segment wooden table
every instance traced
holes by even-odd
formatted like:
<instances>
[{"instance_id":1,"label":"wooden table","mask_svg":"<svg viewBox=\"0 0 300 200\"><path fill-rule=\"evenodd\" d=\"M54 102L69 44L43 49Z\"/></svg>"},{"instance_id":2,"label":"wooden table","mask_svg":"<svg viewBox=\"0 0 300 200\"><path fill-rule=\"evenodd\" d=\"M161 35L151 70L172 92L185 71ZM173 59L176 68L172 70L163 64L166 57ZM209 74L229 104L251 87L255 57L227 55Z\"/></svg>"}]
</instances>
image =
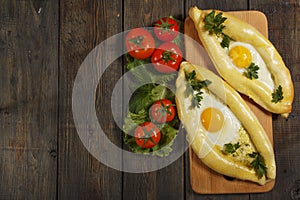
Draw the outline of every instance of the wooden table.
<instances>
[{"instance_id":1,"label":"wooden table","mask_svg":"<svg viewBox=\"0 0 300 200\"><path fill-rule=\"evenodd\" d=\"M0 164L0 199L197 199L300 199L300 132L300 110L299 106L300 72L300 2L296 0L269 1L265 0L233 0L219 1L169 0L143 1L129 0L125 1L103 0L60 0L0 0ZM287 120L275 115L273 117L273 129L275 150L277 165L277 177L275 187L271 192L259 194L203 195L193 192L190 185L189 170L189 157L187 152L172 164L160 170L143 174L124 173L110 168L102 164L89 153L80 141L74 124L72 112L72 92L75 76L83 60L94 47L107 38L128 29L143 26L151 26L154 21L165 16L172 15L183 21L187 17L188 8L194 5L203 8L217 8L225 11L242 10L261 10L267 17L269 25L269 38L278 49L291 72L295 88L295 97L293 111ZM109 96L116 82L124 72L123 65L124 61L121 57L111 65L109 73L104 74L104 78L97 90L101 94ZM103 128L113 143L119 146L123 145L120 131L115 125L112 117L106 109L101 109L97 116L101 118ZM109 102L110 98L102 98L96 107Z\"/></svg>"}]
</instances>

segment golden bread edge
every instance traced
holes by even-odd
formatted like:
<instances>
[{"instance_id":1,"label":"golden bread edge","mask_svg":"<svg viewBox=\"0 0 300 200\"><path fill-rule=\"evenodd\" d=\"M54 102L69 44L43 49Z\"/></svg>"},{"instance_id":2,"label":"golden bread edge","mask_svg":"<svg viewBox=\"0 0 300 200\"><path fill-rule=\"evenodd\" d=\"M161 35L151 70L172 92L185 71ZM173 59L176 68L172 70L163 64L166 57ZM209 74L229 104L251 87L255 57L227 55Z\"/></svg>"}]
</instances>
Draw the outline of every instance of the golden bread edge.
<instances>
[{"instance_id":1,"label":"golden bread edge","mask_svg":"<svg viewBox=\"0 0 300 200\"><path fill-rule=\"evenodd\" d=\"M183 62L180 67L179 76L182 75L184 69L185 70L189 71L195 70L197 74L197 79L202 80L208 79L213 82L207 87L211 92L215 94L225 93L224 97L218 96L229 106L248 132L258 151L265 159L266 165L268 168L267 176L271 179L275 179L276 175L276 168L274 154L272 146L270 141L264 130L258 121L256 117L237 92L226 83L220 78L212 72L204 68L187 62ZM205 157L200 159L207 165L219 173L223 174L244 180L249 180L261 184L265 184L266 180L262 179L258 179L253 170L250 170L244 166L240 165L233 166L225 161L222 153L217 153L216 151L212 151ZM203 137L199 137L196 133L194 139L192 143L192 147L194 151L199 158L199 149L201 149L204 144ZM176 96L176 101L178 112L179 117L185 125L185 121L183 117L179 100L178 100ZM215 159L223 163L221 164L209 163ZM176 83L176 87L180 87L177 82ZM232 167L236 169L233 171L231 171ZM193 135L195 133L187 133Z\"/></svg>"}]
</instances>

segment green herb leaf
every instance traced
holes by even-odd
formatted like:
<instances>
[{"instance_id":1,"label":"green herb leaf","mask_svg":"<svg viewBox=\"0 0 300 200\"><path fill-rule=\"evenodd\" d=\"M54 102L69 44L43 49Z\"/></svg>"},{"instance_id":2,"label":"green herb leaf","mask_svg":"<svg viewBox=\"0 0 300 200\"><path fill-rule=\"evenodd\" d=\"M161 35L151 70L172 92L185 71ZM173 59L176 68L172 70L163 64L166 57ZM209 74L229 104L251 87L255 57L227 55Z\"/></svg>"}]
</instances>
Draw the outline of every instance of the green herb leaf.
<instances>
[{"instance_id":1,"label":"green herb leaf","mask_svg":"<svg viewBox=\"0 0 300 200\"><path fill-rule=\"evenodd\" d=\"M185 76L187 83L186 97L190 96L191 95L193 96L191 104L192 107L200 107L201 105L201 103L200 103L203 98L202 96L203 92L200 90L204 87L207 87L210 83L211 85L211 81L207 80L201 81L195 79L196 73L194 70L192 72L188 73L185 71ZM196 93L193 92L196 91Z\"/></svg>"},{"instance_id":2,"label":"green herb leaf","mask_svg":"<svg viewBox=\"0 0 300 200\"><path fill-rule=\"evenodd\" d=\"M193 72L188 73L185 71L184 70L185 74L186 80L189 81L193 80L196 74L195 70L191 71Z\"/></svg>"},{"instance_id":3,"label":"green herb leaf","mask_svg":"<svg viewBox=\"0 0 300 200\"><path fill-rule=\"evenodd\" d=\"M223 12L222 14L221 12L216 15L215 14L215 10L209 13L209 14L205 16L204 20L205 24L205 27L211 34L214 33L218 36L222 33L222 31L225 26L222 23L228 18L222 17Z\"/></svg>"},{"instance_id":4,"label":"green herb leaf","mask_svg":"<svg viewBox=\"0 0 300 200\"><path fill-rule=\"evenodd\" d=\"M258 74L259 66L254 64L255 63L251 63L249 67L245 69L247 70L243 73L247 76L245 77L247 77L252 80L253 79L258 79Z\"/></svg>"},{"instance_id":5,"label":"green herb leaf","mask_svg":"<svg viewBox=\"0 0 300 200\"><path fill-rule=\"evenodd\" d=\"M277 89L276 88L275 92L272 93L272 102L277 103L281 101L284 97L283 94L282 87L280 84Z\"/></svg>"},{"instance_id":6,"label":"green herb leaf","mask_svg":"<svg viewBox=\"0 0 300 200\"><path fill-rule=\"evenodd\" d=\"M223 38L221 44L221 45L223 48L227 47L228 48L230 44L231 39L230 38L230 37L225 34L223 34Z\"/></svg>"},{"instance_id":7,"label":"green herb leaf","mask_svg":"<svg viewBox=\"0 0 300 200\"><path fill-rule=\"evenodd\" d=\"M223 151L225 154L229 154L228 153L232 154L236 152L236 151L240 146L239 142L238 142L234 144L230 143L224 144Z\"/></svg>"},{"instance_id":8,"label":"green herb leaf","mask_svg":"<svg viewBox=\"0 0 300 200\"><path fill-rule=\"evenodd\" d=\"M203 98L202 96L203 92L201 91L198 92L193 95L192 102L191 103L192 107L196 107L200 108L201 104L202 103L200 103Z\"/></svg>"},{"instance_id":9,"label":"green herb leaf","mask_svg":"<svg viewBox=\"0 0 300 200\"><path fill-rule=\"evenodd\" d=\"M222 36L223 37L222 40L221 45L223 48L227 47L228 49L231 39L228 35L227 35L223 33L223 29L225 28L225 25L223 25L227 18L222 16L224 14L221 12L216 15L215 16L216 11L214 9L213 11L206 15L204 19L205 25L204 27L212 34L214 33L218 37Z\"/></svg>"},{"instance_id":10,"label":"green herb leaf","mask_svg":"<svg viewBox=\"0 0 300 200\"><path fill-rule=\"evenodd\" d=\"M212 82L208 80L207 79L203 81L199 81L194 79L195 80L191 80L190 83L193 89L197 91L204 87L206 87Z\"/></svg>"},{"instance_id":11,"label":"green herb leaf","mask_svg":"<svg viewBox=\"0 0 300 200\"><path fill-rule=\"evenodd\" d=\"M251 158L255 158L254 159L250 164L252 168L253 167L258 177L258 178L262 178L263 176L264 175L265 175L267 171L267 166L266 168L265 163L263 157L259 154L260 153L254 152L250 154L248 154Z\"/></svg>"}]
</instances>

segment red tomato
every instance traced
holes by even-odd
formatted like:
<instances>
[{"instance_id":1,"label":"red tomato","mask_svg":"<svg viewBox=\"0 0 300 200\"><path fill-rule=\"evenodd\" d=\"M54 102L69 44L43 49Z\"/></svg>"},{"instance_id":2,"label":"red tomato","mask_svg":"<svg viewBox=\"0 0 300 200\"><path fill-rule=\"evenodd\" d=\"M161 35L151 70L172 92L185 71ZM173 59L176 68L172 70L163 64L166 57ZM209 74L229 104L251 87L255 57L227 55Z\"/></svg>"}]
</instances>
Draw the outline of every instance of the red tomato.
<instances>
[{"instance_id":1,"label":"red tomato","mask_svg":"<svg viewBox=\"0 0 300 200\"><path fill-rule=\"evenodd\" d=\"M151 59L151 61L153 65L156 70L162 73L171 73L176 71L179 67L180 63L182 59L182 53L178 46L175 44L170 42L166 42L159 46L153 53Z\"/></svg>"},{"instance_id":2,"label":"red tomato","mask_svg":"<svg viewBox=\"0 0 300 200\"><path fill-rule=\"evenodd\" d=\"M151 148L157 145L160 140L161 136L161 135L160 131L156 125L151 122L144 122L136 128L134 133L135 135L135 141L137 145L143 148Z\"/></svg>"},{"instance_id":3,"label":"red tomato","mask_svg":"<svg viewBox=\"0 0 300 200\"><path fill-rule=\"evenodd\" d=\"M125 45L128 52L134 58L142 60L147 58L150 57L153 52L155 48L155 42L153 37L150 32L143 28L135 28L128 32L125 39L126 39Z\"/></svg>"},{"instance_id":4,"label":"red tomato","mask_svg":"<svg viewBox=\"0 0 300 200\"><path fill-rule=\"evenodd\" d=\"M170 41L174 39L175 39L178 34L178 27L179 27L177 22L173 19L169 17L165 17L161 19L154 24L154 32L157 38L162 41Z\"/></svg>"},{"instance_id":5,"label":"red tomato","mask_svg":"<svg viewBox=\"0 0 300 200\"><path fill-rule=\"evenodd\" d=\"M162 99L157 101L151 106L150 110L151 116L151 117L153 120L159 123L162 123L169 122L173 120L176 114L175 108L173 103L170 100L166 99Z\"/></svg>"}]
</instances>

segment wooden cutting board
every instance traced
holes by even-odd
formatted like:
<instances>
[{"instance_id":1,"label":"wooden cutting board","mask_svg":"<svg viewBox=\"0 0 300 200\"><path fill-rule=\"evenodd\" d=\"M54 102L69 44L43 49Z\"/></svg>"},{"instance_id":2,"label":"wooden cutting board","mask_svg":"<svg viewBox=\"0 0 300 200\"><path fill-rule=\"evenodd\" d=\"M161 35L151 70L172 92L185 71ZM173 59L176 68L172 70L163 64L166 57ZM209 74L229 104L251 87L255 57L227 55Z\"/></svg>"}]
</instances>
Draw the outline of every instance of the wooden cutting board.
<instances>
[{"instance_id":1,"label":"wooden cutting board","mask_svg":"<svg viewBox=\"0 0 300 200\"><path fill-rule=\"evenodd\" d=\"M217 173L205 166L192 150L191 147L189 151L190 159L190 181L192 189L196 192L202 194L214 194L237 193L258 193L270 191L274 187L275 183L274 180L263 186L251 182L238 180L237 179L231 180L227 177L226 179L223 175ZM204 49L197 47L185 40L185 48L186 60L192 63L204 66L217 73L210 59ZM258 29L263 35L268 36L268 28L266 16L262 13L257 11L237 11L233 12L228 12L241 19L246 21ZM272 114L265 111L244 95L243 97L252 110L256 115L267 133L273 145L272 120ZM201 44L193 22L189 17L185 20L184 29L185 34L197 41Z\"/></svg>"}]
</instances>

